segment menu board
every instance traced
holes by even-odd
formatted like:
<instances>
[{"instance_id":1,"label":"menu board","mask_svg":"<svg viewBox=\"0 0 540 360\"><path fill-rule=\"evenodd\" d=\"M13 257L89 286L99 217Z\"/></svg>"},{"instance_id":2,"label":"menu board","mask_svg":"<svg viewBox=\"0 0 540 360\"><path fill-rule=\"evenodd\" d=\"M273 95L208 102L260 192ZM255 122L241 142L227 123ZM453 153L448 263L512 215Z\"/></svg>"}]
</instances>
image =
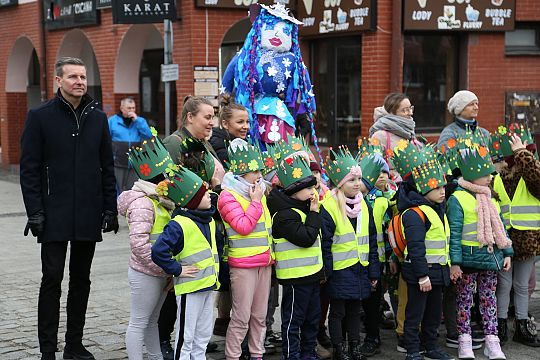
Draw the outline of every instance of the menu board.
<instances>
[{"instance_id":1,"label":"menu board","mask_svg":"<svg viewBox=\"0 0 540 360\"><path fill-rule=\"evenodd\" d=\"M404 0L403 13L403 22L404 30L432 30L455 31L509 31L514 29L515 23L515 0Z\"/></svg>"}]
</instances>

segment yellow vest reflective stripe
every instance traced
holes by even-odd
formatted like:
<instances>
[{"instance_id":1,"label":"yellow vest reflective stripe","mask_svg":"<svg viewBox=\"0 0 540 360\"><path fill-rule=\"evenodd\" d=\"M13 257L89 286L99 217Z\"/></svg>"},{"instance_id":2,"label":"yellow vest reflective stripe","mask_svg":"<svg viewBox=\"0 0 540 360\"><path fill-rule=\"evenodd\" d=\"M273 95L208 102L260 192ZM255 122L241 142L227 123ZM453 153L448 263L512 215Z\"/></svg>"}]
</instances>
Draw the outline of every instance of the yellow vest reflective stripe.
<instances>
[{"instance_id":1,"label":"yellow vest reflective stripe","mask_svg":"<svg viewBox=\"0 0 540 360\"><path fill-rule=\"evenodd\" d=\"M540 201L529 192L523 178L521 178L515 192L511 203L510 212L510 222L512 227L518 230L540 230Z\"/></svg>"},{"instance_id":2,"label":"yellow vest reflective stripe","mask_svg":"<svg viewBox=\"0 0 540 360\"><path fill-rule=\"evenodd\" d=\"M219 289L218 273L219 275L219 260L216 243L216 226L214 220L209 223L211 234L211 245L195 223L194 221L186 217L179 215L173 218L182 228L184 235L184 249L174 257L182 266L192 265L199 269L193 278L187 277L173 277L176 296L183 294L190 293L216 285Z\"/></svg>"},{"instance_id":3,"label":"yellow vest reflective stripe","mask_svg":"<svg viewBox=\"0 0 540 360\"><path fill-rule=\"evenodd\" d=\"M389 205L389 201L384 197L377 197L374 202L373 209L373 216L375 224L377 231L377 250L380 262L385 262L385 254L384 231L384 217L388 209Z\"/></svg>"},{"instance_id":4,"label":"yellow vest reflective stripe","mask_svg":"<svg viewBox=\"0 0 540 360\"><path fill-rule=\"evenodd\" d=\"M241 258L258 255L270 250L272 249L271 237L268 232L269 228L271 233L271 217L266 204L266 197L263 196L261 200L263 212L252 232L247 235L242 235L238 233L225 221L224 224L228 239L227 257ZM236 192L231 190L226 190L231 193L241 206L244 211L248 208L251 202L246 199Z\"/></svg>"},{"instance_id":5,"label":"yellow vest reflective stripe","mask_svg":"<svg viewBox=\"0 0 540 360\"><path fill-rule=\"evenodd\" d=\"M357 220L357 229L353 228L351 223L348 218L344 218L335 197L331 196L323 200L323 206L332 218L336 226L333 238L331 249L333 260L333 270L339 270L344 269L353 265L359 262L364 266L369 266L369 210L364 199L361 204L361 215Z\"/></svg>"},{"instance_id":6,"label":"yellow vest reflective stripe","mask_svg":"<svg viewBox=\"0 0 540 360\"><path fill-rule=\"evenodd\" d=\"M501 176L498 173L494 178L493 188L495 192L499 195L500 201L499 203L504 224L507 229L511 228L510 219L510 208L511 200L505 189Z\"/></svg>"},{"instance_id":7,"label":"yellow vest reflective stripe","mask_svg":"<svg viewBox=\"0 0 540 360\"><path fill-rule=\"evenodd\" d=\"M299 247L291 243L283 238L273 239L274 245L274 251L276 263L275 266L277 279L287 279L304 277L315 274L322 269L322 255L319 235L317 239L311 247L307 248ZM304 224L307 216L302 211L293 208L300 216ZM290 237L294 237L293 233Z\"/></svg>"},{"instance_id":8,"label":"yellow vest reflective stripe","mask_svg":"<svg viewBox=\"0 0 540 360\"><path fill-rule=\"evenodd\" d=\"M149 238L151 243L154 243L162 233L164 228L169 222L171 218L169 211L159 204L159 201L151 198L147 197L152 203L154 208L154 221L153 226L150 232L150 236Z\"/></svg>"},{"instance_id":9,"label":"yellow vest reflective stripe","mask_svg":"<svg viewBox=\"0 0 540 360\"><path fill-rule=\"evenodd\" d=\"M449 252L449 246L450 228L446 214L444 216L444 225L436 211L429 206L425 205L420 205L419 207L429 221L431 225L425 236L426 260L428 264L437 264L446 265L450 263ZM408 254L407 248L405 248L404 255ZM404 213L409 210L408 208Z\"/></svg>"},{"instance_id":10,"label":"yellow vest reflective stripe","mask_svg":"<svg viewBox=\"0 0 540 360\"><path fill-rule=\"evenodd\" d=\"M478 247L480 245L477 239L477 211L476 213L477 203L476 198L469 192L463 190L459 190L452 193L456 198L462 207L464 216L463 219L463 224L461 244L465 246ZM500 212L500 207L497 201L492 198L491 201L495 206L499 214Z\"/></svg>"}]
</instances>

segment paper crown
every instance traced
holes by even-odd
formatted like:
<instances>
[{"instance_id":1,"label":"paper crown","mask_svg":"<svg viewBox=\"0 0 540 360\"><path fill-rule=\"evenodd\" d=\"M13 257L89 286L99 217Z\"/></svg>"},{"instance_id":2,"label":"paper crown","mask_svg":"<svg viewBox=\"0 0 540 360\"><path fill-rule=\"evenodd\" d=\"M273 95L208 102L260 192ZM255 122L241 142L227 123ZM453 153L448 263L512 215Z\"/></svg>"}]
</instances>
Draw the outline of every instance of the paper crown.
<instances>
[{"instance_id":1,"label":"paper crown","mask_svg":"<svg viewBox=\"0 0 540 360\"><path fill-rule=\"evenodd\" d=\"M510 140L513 134L515 134L520 137L522 142L525 144L525 141L529 145L534 143L534 140L528 127L522 124L518 123L512 123L507 127L501 125L498 127L497 132L500 137L500 156L504 157L513 155L513 151L510 144Z\"/></svg>"},{"instance_id":2,"label":"paper crown","mask_svg":"<svg viewBox=\"0 0 540 360\"><path fill-rule=\"evenodd\" d=\"M176 169L176 167L169 153L159 138L155 136L149 140L145 140L140 146L130 148L128 154L128 158L132 166L139 177L144 180L149 180L161 174L170 173Z\"/></svg>"},{"instance_id":3,"label":"paper crown","mask_svg":"<svg viewBox=\"0 0 540 360\"><path fill-rule=\"evenodd\" d=\"M335 150L330 149L329 154L326 159L325 165L323 165L327 175L330 179L334 185L338 186L341 181L345 178L354 167L359 167L358 161L353 157L349 150L346 146L340 146L338 152L333 151ZM332 155L333 159L329 156Z\"/></svg>"},{"instance_id":4,"label":"paper crown","mask_svg":"<svg viewBox=\"0 0 540 360\"><path fill-rule=\"evenodd\" d=\"M407 175L412 172L412 169L426 162L425 154L421 151L415 146L407 140L402 139L398 142L397 146L393 149L394 153L392 160L394 167L399 174L403 177Z\"/></svg>"},{"instance_id":5,"label":"paper crown","mask_svg":"<svg viewBox=\"0 0 540 360\"><path fill-rule=\"evenodd\" d=\"M178 169L169 177L157 185L156 192L160 195L168 198L174 202L176 206L184 207L189 203L205 183L197 174L182 166L178 166Z\"/></svg>"},{"instance_id":6,"label":"paper crown","mask_svg":"<svg viewBox=\"0 0 540 360\"><path fill-rule=\"evenodd\" d=\"M281 156L282 160L287 158L293 155L301 155L309 162L310 160L309 153L302 137L296 137L289 134L286 140L283 139L268 147L275 148L271 151L278 152Z\"/></svg>"},{"instance_id":7,"label":"paper crown","mask_svg":"<svg viewBox=\"0 0 540 360\"><path fill-rule=\"evenodd\" d=\"M265 167L259 147L256 147L239 138L237 138L230 143L228 148L229 170L236 175L242 175L252 171L263 170Z\"/></svg>"},{"instance_id":8,"label":"paper crown","mask_svg":"<svg viewBox=\"0 0 540 360\"><path fill-rule=\"evenodd\" d=\"M278 165L277 170L277 175L284 189L288 188L292 185L310 176L313 176L311 169L310 171L309 162L302 156L294 155L287 158Z\"/></svg>"},{"instance_id":9,"label":"paper crown","mask_svg":"<svg viewBox=\"0 0 540 360\"><path fill-rule=\"evenodd\" d=\"M444 170L436 159L432 158L424 163L412 169L412 175L418 192L424 195L432 190L447 184Z\"/></svg>"},{"instance_id":10,"label":"paper crown","mask_svg":"<svg viewBox=\"0 0 540 360\"><path fill-rule=\"evenodd\" d=\"M206 149L205 143L201 140L189 137L182 140L180 144L180 151L184 154L188 156L196 156L196 164L190 165L190 168L200 177L205 181L210 182L215 171L215 163L214 158L207 148ZM193 155L193 153L198 153L201 155Z\"/></svg>"},{"instance_id":11,"label":"paper crown","mask_svg":"<svg viewBox=\"0 0 540 360\"><path fill-rule=\"evenodd\" d=\"M459 148L459 152L457 158L459 168L464 179L470 181L489 175L495 171L488 147L484 144L470 143L468 138Z\"/></svg>"},{"instance_id":12,"label":"paper crown","mask_svg":"<svg viewBox=\"0 0 540 360\"><path fill-rule=\"evenodd\" d=\"M267 6L269 5L260 4L260 6L273 16L289 21L295 24L300 25L302 24L302 22L298 20L291 15L290 16L289 11L283 4L279 3L272 5Z\"/></svg>"},{"instance_id":13,"label":"paper crown","mask_svg":"<svg viewBox=\"0 0 540 360\"><path fill-rule=\"evenodd\" d=\"M358 148L357 161L361 161L364 157L370 154L377 153L384 156L382 147L378 138L367 138L363 138L358 140Z\"/></svg>"},{"instance_id":14,"label":"paper crown","mask_svg":"<svg viewBox=\"0 0 540 360\"><path fill-rule=\"evenodd\" d=\"M372 185L374 185L380 175L383 168L387 165L382 155L378 156L374 154L370 154L363 157L360 162L359 165L362 170L362 178L368 181Z\"/></svg>"},{"instance_id":15,"label":"paper crown","mask_svg":"<svg viewBox=\"0 0 540 360\"><path fill-rule=\"evenodd\" d=\"M494 163L502 161L504 157L501 148L502 136L497 132L490 134L489 149L490 155Z\"/></svg>"}]
</instances>

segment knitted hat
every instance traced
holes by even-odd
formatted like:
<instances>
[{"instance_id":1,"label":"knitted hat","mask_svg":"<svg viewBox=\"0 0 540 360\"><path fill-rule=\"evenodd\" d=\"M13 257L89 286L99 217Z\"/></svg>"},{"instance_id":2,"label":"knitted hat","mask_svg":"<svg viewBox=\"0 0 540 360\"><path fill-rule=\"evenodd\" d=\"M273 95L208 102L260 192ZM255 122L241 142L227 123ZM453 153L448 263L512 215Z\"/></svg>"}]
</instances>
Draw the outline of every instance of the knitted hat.
<instances>
[{"instance_id":1,"label":"knitted hat","mask_svg":"<svg viewBox=\"0 0 540 360\"><path fill-rule=\"evenodd\" d=\"M447 105L448 110L452 115L459 116L465 107L473 101L478 101L477 96L473 92L466 90L462 90L455 93L453 97L448 101L448 107Z\"/></svg>"}]
</instances>

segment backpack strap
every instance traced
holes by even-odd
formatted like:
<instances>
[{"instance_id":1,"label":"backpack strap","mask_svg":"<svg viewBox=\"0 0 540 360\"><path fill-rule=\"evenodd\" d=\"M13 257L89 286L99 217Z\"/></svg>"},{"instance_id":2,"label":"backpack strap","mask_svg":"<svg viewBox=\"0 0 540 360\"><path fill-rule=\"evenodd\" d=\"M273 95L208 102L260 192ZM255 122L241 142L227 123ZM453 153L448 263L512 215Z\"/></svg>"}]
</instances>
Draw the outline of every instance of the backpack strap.
<instances>
[{"instance_id":1,"label":"backpack strap","mask_svg":"<svg viewBox=\"0 0 540 360\"><path fill-rule=\"evenodd\" d=\"M412 210L418 214L423 222L425 223L425 219L426 219L424 212L417 206L413 207L411 207L410 210Z\"/></svg>"}]
</instances>

